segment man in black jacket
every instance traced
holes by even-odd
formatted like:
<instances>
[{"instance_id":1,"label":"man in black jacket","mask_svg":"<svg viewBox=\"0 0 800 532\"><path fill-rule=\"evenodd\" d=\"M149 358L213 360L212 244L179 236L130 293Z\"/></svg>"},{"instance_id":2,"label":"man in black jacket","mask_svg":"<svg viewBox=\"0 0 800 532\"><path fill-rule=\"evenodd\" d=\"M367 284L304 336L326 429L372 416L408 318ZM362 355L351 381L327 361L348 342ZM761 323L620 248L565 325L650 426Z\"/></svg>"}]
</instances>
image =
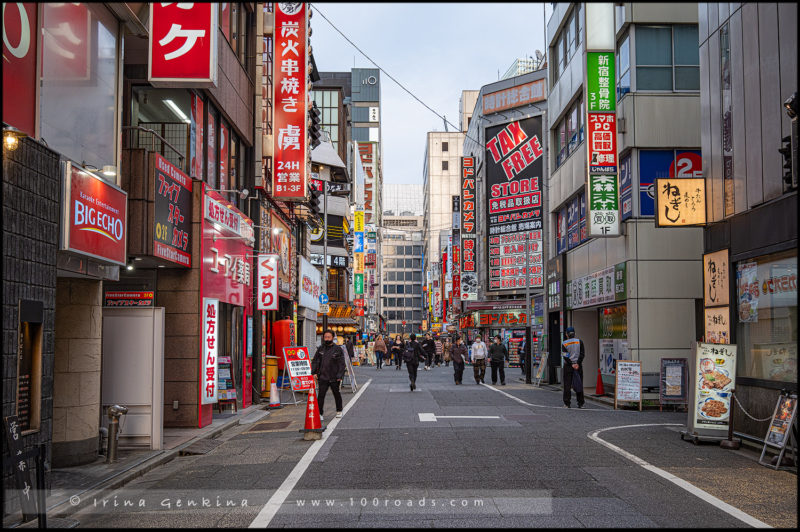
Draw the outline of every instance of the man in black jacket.
<instances>
[{"instance_id":1,"label":"man in black jacket","mask_svg":"<svg viewBox=\"0 0 800 532\"><path fill-rule=\"evenodd\" d=\"M406 365L408 371L410 382L410 390L414 391L416 387L415 383L417 375L418 366L420 361L425 361L426 358L422 348L416 340L416 335L412 333L410 336L410 340L405 344L402 357Z\"/></svg>"},{"instance_id":2,"label":"man in black jacket","mask_svg":"<svg viewBox=\"0 0 800 532\"><path fill-rule=\"evenodd\" d=\"M436 348L435 343L430 333L426 333L425 338L422 342L421 346L425 357L425 370L430 370L433 362L433 358L435 353Z\"/></svg>"},{"instance_id":3,"label":"man in black jacket","mask_svg":"<svg viewBox=\"0 0 800 532\"><path fill-rule=\"evenodd\" d=\"M489 356L491 365L492 379L492 383L494 386L497 382L498 370L499 370L501 385L505 385L504 364L509 357L507 349L501 342L501 336L497 335L494 342L489 349Z\"/></svg>"},{"instance_id":4,"label":"man in black jacket","mask_svg":"<svg viewBox=\"0 0 800 532\"><path fill-rule=\"evenodd\" d=\"M451 356L453 363L455 384L458 385L462 384L462 380L465 363L468 351L460 336L457 336L456 343L451 349Z\"/></svg>"},{"instance_id":5,"label":"man in black jacket","mask_svg":"<svg viewBox=\"0 0 800 532\"><path fill-rule=\"evenodd\" d=\"M323 420L324 400L329 387L333 393L336 406L336 417L342 417L342 399L339 387L346 370L345 355L341 347L333 342L334 334L332 330L328 329L323 334L323 343L317 350L312 362L312 374L319 385L319 392L317 396L320 420Z\"/></svg>"}]
</instances>

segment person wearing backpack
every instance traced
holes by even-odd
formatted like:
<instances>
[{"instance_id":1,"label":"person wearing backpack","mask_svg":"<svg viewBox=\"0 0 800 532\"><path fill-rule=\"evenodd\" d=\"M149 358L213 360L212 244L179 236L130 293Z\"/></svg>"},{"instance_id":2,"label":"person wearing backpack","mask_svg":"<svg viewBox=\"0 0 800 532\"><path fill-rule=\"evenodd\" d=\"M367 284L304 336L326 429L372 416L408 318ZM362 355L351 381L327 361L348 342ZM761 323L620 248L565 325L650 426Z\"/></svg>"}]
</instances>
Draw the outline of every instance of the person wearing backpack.
<instances>
[{"instance_id":1,"label":"person wearing backpack","mask_svg":"<svg viewBox=\"0 0 800 532\"><path fill-rule=\"evenodd\" d=\"M405 345L402 358L406 365L408 371L410 382L410 390L414 391L416 388L415 382L417 377L417 371L420 361L424 362L426 358L421 346L416 340L416 335L412 333L409 340Z\"/></svg>"},{"instance_id":2,"label":"person wearing backpack","mask_svg":"<svg viewBox=\"0 0 800 532\"><path fill-rule=\"evenodd\" d=\"M423 351L425 358L425 370L430 370L433 363L434 356L436 350L435 343L432 338L430 333L426 333L425 338L422 342L421 347Z\"/></svg>"}]
</instances>

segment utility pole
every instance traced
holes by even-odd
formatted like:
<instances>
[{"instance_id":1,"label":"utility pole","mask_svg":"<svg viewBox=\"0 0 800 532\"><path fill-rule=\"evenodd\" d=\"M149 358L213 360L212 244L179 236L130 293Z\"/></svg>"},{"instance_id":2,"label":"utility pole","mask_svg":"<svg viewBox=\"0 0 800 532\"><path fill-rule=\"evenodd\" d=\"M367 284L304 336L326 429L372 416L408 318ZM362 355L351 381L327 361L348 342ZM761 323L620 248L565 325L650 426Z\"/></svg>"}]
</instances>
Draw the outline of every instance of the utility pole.
<instances>
[{"instance_id":1,"label":"utility pole","mask_svg":"<svg viewBox=\"0 0 800 532\"><path fill-rule=\"evenodd\" d=\"M323 293L327 295L328 293L328 276L329 272L327 248L328 236L328 207L328 181L322 181L323 185L324 218L323 239L323 273ZM326 312L323 316L322 322L323 332L328 329L328 316Z\"/></svg>"}]
</instances>

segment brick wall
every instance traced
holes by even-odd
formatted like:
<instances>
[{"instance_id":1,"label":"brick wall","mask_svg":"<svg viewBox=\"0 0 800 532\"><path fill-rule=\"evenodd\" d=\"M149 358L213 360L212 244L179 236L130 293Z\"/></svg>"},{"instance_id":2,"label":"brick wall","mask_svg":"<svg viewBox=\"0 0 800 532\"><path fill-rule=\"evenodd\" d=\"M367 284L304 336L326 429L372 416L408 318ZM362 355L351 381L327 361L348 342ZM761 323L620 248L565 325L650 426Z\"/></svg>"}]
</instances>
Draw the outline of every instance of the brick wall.
<instances>
[{"instance_id":1,"label":"brick wall","mask_svg":"<svg viewBox=\"0 0 800 532\"><path fill-rule=\"evenodd\" d=\"M2 377L3 398L2 409L4 417L16 414L16 394L18 305L20 299L43 301L44 309L41 396L41 423L39 432L23 437L25 449L41 442L48 443L48 462L50 461L52 430L55 304L56 280L56 260L60 207L60 177L59 156L35 141L25 138L14 152L3 150L3 205L2 209L3 223L3 328ZM18 499L9 498L4 501L4 515L15 512L18 507ZM13 478L3 470L3 486L13 486ZM3 434L3 464L9 459Z\"/></svg>"}]
</instances>

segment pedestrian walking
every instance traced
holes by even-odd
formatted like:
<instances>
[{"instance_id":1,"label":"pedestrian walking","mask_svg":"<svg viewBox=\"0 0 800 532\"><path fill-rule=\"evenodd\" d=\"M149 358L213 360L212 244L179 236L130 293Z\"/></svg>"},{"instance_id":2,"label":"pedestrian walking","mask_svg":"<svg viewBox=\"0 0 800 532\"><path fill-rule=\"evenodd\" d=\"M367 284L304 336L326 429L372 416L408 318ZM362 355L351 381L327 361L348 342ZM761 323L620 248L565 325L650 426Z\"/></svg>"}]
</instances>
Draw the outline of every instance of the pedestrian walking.
<instances>
[{"instance_id":1,"label":"pedestrian walking","mask_svg":"<svg viewBox=\"0 0 800 532\"><path fill-rule=\"evenodd\" d=\"M563 399L564 403L567 408L571 408L571 388L575 387L578 408L583 408L584 403L582 362L585 356L585 352L584 343L580 339L575 337L575 331L573 327L568 327L566 330L567 339L562 342L562 350L564 363L563 374L563 386L564 384Z\"/></svg>"},{"instance_id":2,"label":"pedestrian walking","mask_svg":"<svg viewBox=\"0 0 800 532\"><path fill-rule=\"evenodd\" d=\"M520 345L519 349L520 359L520 366L523 376L526 372L525 360L527 355L527 342L524 337Z\"/></svg>"},{"instance_id":3,"label":"pedestrian walking","mask_svg":"<svg viewBox=\"0 0 800 532\"><path fill-rule=\"evenodd\" d=\"M453 345L450 338L447 338L443 346L443 357L446 367L449 367L452 355L451 354Z\"/></svg>"},{"instance_id":4,"label":"pedestrian walking","mask_svg":"<svg viewBox=\"0 0 800 532\"><path fill-rule=\"evenodd\" d=\"M473 371L476 384L480 384L484 382L486 369L487 348L485 343L482 340L480 335L478 335L472 345L472 349L471 356L473 364Z\"/></svg>"},{"instance_id":5,"label":"pedestrian walking","mask_svg":"<svg viewBox=\"0 0 800 532\"><path fill-rule=\"evenodd\" d=\"M426 361L426 356L421 346L416 340L416 335L412 333L410 336L410 340L405 345L402 356L403 360L406 364L410 382L410 389L412 392L417 388L415 383L417 376L417 371L420 361Z\"/></svg>"},{"instance_id":6,"label":"pedestrian walking","mask_svg":"<svg viewBox=\"0 0 800 532\"><path fill-rule=\"evenodd\" d=\"M334 397L336 408L336 416L341 418L343 405L340 390L340 385L346 370L345 355L342 347L334 343L334 332L328 328L323 334L323 342L318 348L312 361L311 370L315 380L315 384L319 384L319 391L317 398L320 420L323 420L324 402L327 391L330 387Z\"/></svg>"},{"instance_id":7,"label":"pedestrian walking","mask_svg":"<svg viewBox=\"0 0 800 532\"><path fill-rule=\"evenodd\" d=\"M350 358L351 362L353 362L355 357L355 350L354 345L352 339L348 338L345 343L346 352Z\"/></svg>"},{"instance_id":8,"label":"pedestrian walking","mask_svg":"<svg viewBox=\"0 0 800 532\"><path fill-rule=\"evenodd\" d=\"M434 343L435 347L435 359L434 361L437 367L440 367L441 365L443 354L443 345L441 339L437 336Z\"/></svg>"},{"instance_id":9,"label":"pedestrian walking","mask_svg":"<svg viewBox=\"0 0 800 532\"><path fill-rule=\"evenodd\" d=\"M395 336L395 340L391 348L396 370L400 370L401 365L402 361L402 354L405 344L402 339L402 338L399 334Z\"/></svg>"},{"instance_id":10,"label":"pedestrian walking","mask_svg":"<svg viewBox=\"0 0 800 532\"><path fill-rule=\"evenodd\" d=\"M387 349L385 342L383 339L382 335L378 335L374 343L373 349L375 354L376 360L376 370L382 369L383 363L383 359L386 353Z\"/></svg>"},{"instance_id":11,"label":"pedestrian walking","mask_svg":"<svg viewBox=\"0 0 800 532\"><path fill-rule=\"evenodd\" d=\"M500 335L494 337L494 342L489 349L489 355L491 367L492 381L493 386L497 383L498 371L501 385L505 385L504 365L509 356L506 346L502 344L502 339Z\"/></svg>"},{"instance_id":12,"label":"pedestrian walking","mask_svg":"<svg viewBox=\"0 0 800 532\"><path fill-rule=\"evenodd\" d=\"M426 333L425 337L421 345L423 352L425 356L425 370L430 370L433 363L433 359L435 354L436 347L434 342L430 333Z\"/></svg>"},{"instance_id":13,"label":"pedestrian walking","mask_svg":"<svg viewBox=\"0 0 800 532\"><path fill-rule=\"evenodd\" d=\"M463 342L459 335L456 340L456 344L452 346L450 352L453 363L455 384L458 385L462 384L463 373L465 365L465 361L467 354L467 347Z\"/></svg>"}]
</instances>

